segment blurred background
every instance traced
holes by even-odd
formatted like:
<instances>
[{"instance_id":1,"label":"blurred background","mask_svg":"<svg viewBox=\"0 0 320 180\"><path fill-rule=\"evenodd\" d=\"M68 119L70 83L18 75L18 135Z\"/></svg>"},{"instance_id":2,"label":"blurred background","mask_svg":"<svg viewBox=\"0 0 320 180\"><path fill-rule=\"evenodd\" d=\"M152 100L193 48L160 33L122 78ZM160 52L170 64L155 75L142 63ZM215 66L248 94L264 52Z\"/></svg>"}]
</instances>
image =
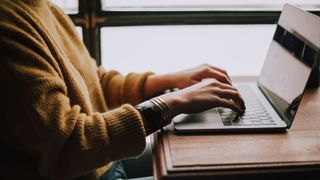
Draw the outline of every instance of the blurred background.
<instances>
[{"instance_id":1,"label":"blurred background","mask_svg":"<svg viewBox=\"0 0 320 180\"><path fill-rule=\"evenodd\" d=\"M282 8L285 3L293 4L316 15L320 15L320 0L192 0L50 0L61 7L71 18L75 24L80 37L87 47L92 57L107 70L116 69L122 73L152 71L158 73L165 73L184 69L205 63L207 63L224 68L232 75L250 76L259 74L270 43Z\"/></svg>"}]
</instances>

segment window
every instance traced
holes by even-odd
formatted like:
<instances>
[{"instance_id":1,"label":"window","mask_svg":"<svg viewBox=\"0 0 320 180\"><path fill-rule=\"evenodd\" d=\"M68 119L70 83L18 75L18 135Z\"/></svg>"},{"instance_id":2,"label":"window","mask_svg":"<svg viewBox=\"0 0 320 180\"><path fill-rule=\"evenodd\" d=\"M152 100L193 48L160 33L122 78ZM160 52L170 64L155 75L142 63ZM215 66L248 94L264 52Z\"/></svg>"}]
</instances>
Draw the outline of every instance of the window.
<instances>
[{"instance_id":1,"label":"window","mask_svg":"<svg viewBox=\"0 0 320 180\"><path fill-rule=\"evenodd\" d=\"M68 14L77 14L78 12L79 3L78 0L49 0L54 3L60 7Z\"/></svg>"},{"instance_id":2,"label":"window","mask_svg":"<svg viewBox=\"0 0 320 180\"><path fill-rule=\"evenodd\" d=\"M101 64L107 69L116 69L125 74L129 72L136 71L141 72L149 70L158 73L165 73L187 68L200 64L207 63L222 67L228 70L231 75L258 75L262 66L275 29L275 23L285 2L288 2L309 11L318 11L320 8L320 2L317 0L271 0L267 1L249 0L102 0L102 10L109 13L109 27L103 27L101 30ZM118 25L131 25L122 27Z\"/></svg>"},{"instance_id":3,"label":"window","mask_svg":"<svg viewBox=\"0 0 320 180\"><path fill-rule=\"evenodd\" d=\"M270 0L266 1L256 0L102 0L102 9L106 11L137 11L141 10L150 11L206 11L210 10L213 11L258 11L280 11L285 3L289 3L309 11L320 10L319 0Z\"/></svg>"},{"instance_id":4,"label":"window","mask_svg":"<svg viewBox=\"0 0 320 180\"><path fill-rule=\"evenodd\" d=\"M83 40L82 36L83 37L82 27L78 26L77 25L76 30L81 39Z\"/></svg>"},{"instance_id":5,"label":"window","mask_svg":"<svg viewBox=\"0 0 320 180\"><path fill-rule=\"evenodd\" d=\"M107 69L117 69L123 73L151 70L158 73L162 73L177 70L204 63L210 63L228 69L231 75L257 75L260 70L275 28L274 25L277 21L284 3L288 2L320 16L320 0L270 0L266 1L254 0L51 0L59 5L68 13L75 24L93 58Z\"/></svg>"},{"instance_id":6,"label":"window","mask_svg":"<svg viewBox=\"0 0 320 180\"><path fill-rule=\"evenodd\" d=\"M139 72L152 71L158 73L164 73L171 72L188 68L205 63L209 63L227 69L230 75L258 75L270 44L276 25L184 25L182 26L155 26L123 27L110 27L102 28L102 65L107 69L116 69L125 74L132 71Z\"/></svg>"}]
</instances>

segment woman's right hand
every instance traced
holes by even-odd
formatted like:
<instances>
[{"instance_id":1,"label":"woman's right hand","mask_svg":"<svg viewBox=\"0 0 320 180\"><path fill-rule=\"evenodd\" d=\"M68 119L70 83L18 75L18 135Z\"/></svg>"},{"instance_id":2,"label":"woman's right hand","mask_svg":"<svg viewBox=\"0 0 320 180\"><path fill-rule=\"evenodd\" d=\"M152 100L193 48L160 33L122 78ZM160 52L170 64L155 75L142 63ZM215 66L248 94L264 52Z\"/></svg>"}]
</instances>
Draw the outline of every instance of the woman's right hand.
<instances>
[{"instance_id":1,"label":"woman's right hand","mask_svg":"<svg viewBox=\"0 0 320 180\"><path fill-rule=\"evenodd\" d=\"M236 88L229 84L223 83L212 78L210 79L206 79L198 83L186 88L173 92L161 95L160 98L166 103L169 108L171 112L172 117L184 113L188 114L201 112L212 108L219 107L225 107L233 110L240 113L244 112L245 108L245 104L241 96Z\"/></svg>"}]
</instances>

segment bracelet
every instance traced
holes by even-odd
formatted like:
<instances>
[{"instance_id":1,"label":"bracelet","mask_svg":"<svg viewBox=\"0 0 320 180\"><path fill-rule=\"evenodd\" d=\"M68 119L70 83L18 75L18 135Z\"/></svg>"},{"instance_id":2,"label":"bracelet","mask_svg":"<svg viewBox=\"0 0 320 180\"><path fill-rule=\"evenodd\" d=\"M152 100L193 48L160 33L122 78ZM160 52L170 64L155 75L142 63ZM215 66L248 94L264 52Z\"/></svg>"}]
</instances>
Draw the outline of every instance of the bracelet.
<instances>
[{"instance_id":1,"label":"bracelet","mask_svg":"<svg viewBox=\"0 0 320 180\"><path fill-rule=\"evenodd\" d=\"M171 114L169 108L161 98L157 97L147 101L146 101L140 104L135 107L142 115L147 122L148 124L148 130L146 130L148 134L154 132L171 123Z\"/></svg>"},{"instance_id":2,"label":"bracelet","mask_svg":"<svg viewBox=\"0 0 320 180\"><path fill-rule=\"evenodd\" d=\"M167 121L171 119L171 114L169 108L166 104L161 98L157 97L150 100L150 101L155 104L156 108L159 108L160 111L163 119L165 120L163 121Z\"/></svg>"}]
</instances>

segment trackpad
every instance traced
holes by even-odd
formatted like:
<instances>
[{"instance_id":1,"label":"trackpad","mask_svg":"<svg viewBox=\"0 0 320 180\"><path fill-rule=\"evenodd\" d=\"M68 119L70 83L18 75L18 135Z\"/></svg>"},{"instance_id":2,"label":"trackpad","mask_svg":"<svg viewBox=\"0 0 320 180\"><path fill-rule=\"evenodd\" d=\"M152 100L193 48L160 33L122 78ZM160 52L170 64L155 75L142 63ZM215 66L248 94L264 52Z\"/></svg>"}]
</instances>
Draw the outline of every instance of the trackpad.
<instances>
[{"instance_id":1,"label":"trackpad","mask_svg":"<svg viewBox=\"0 0 320 180\"><path fill-rule=\"evenodd\" d=\"M173 119L175 128L177 130L199 130L212 129L216 129L223 126L223 124L221 120L221 118L215 107L214 109L208 110L204 112L195 114L182 114L178 116L177 116Z\"/></svg>"}]
</instances>

